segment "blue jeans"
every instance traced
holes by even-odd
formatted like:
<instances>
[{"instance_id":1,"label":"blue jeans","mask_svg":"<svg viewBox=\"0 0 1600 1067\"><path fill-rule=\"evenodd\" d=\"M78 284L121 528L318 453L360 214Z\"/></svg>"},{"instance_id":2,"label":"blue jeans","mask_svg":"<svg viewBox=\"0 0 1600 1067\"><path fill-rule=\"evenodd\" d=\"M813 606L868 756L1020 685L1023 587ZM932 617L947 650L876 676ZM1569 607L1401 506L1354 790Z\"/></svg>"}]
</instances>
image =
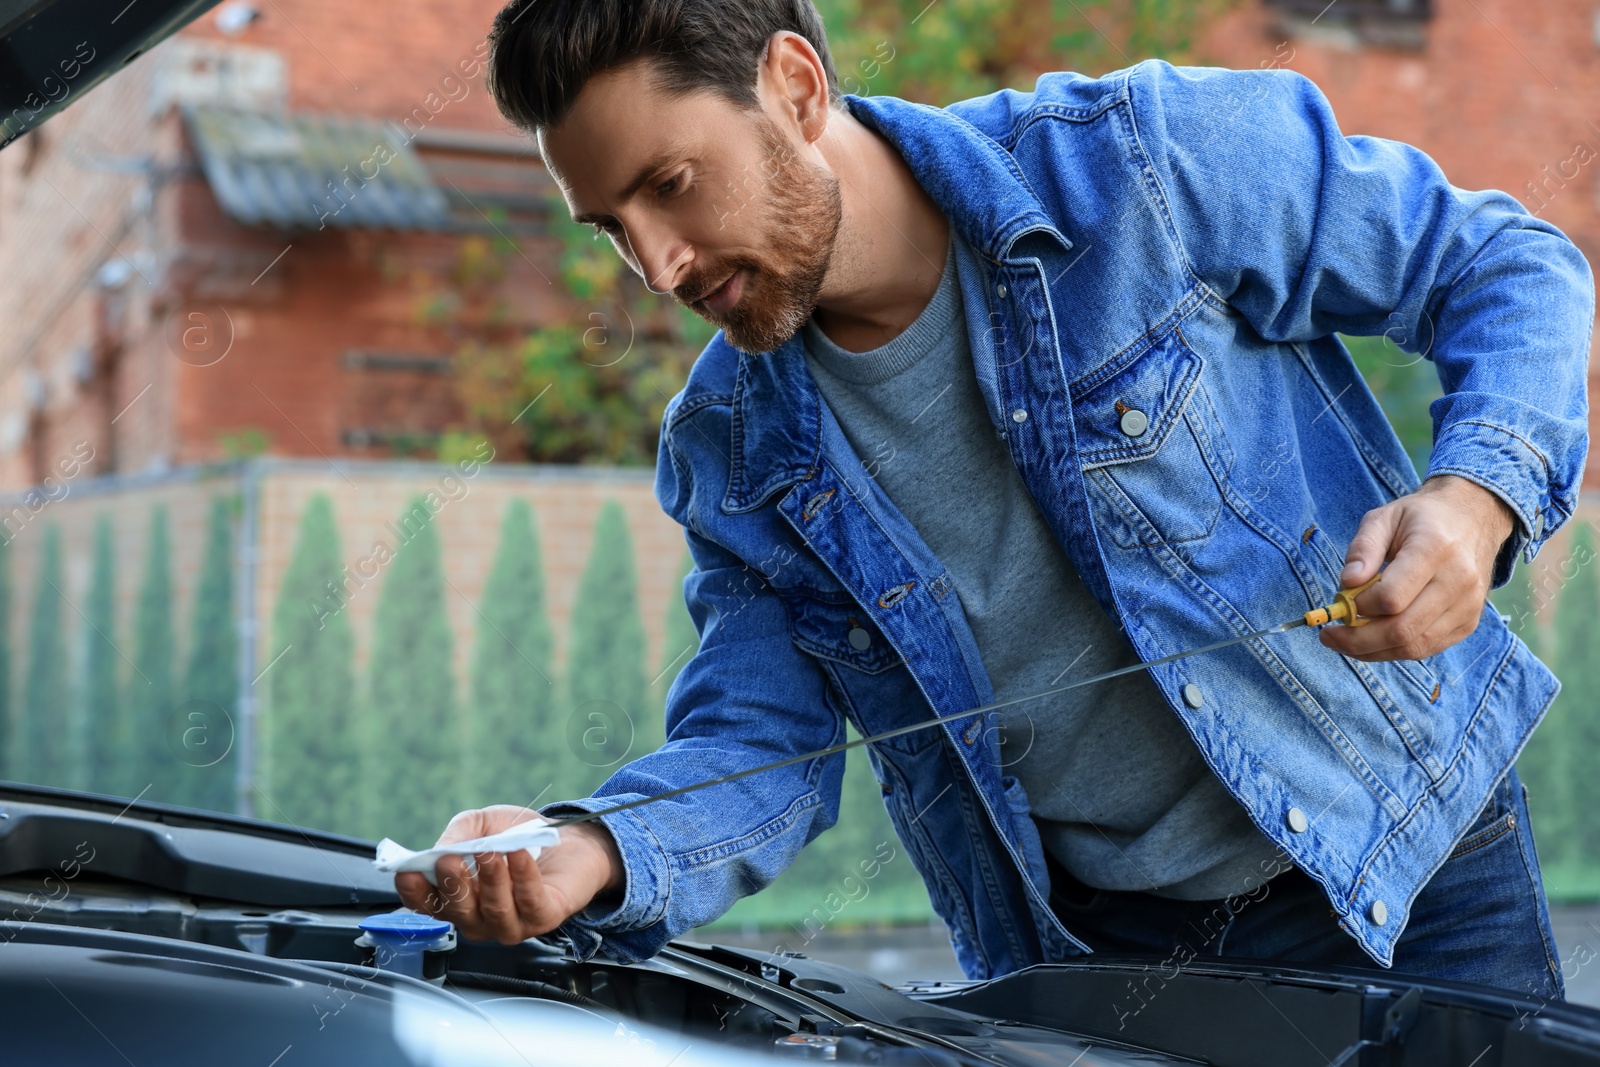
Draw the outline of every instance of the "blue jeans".
<instances>
[{"instance_id":1,"label":"blue jeans","mask_svg":"<svg viewBox=\"0 0 1600 1067\"><path fill-rule=\"evenodd\" d=\"M1410 921L1396 945L1392 977L1405 974L1477 983L1552 1000L1565 1000L1564 984L1526 806L1526 792L1514 768L1498 782L1484 809L1416 898ZM1174 965L1199 957L1240 957L1314 966L1339 965L1381 970L1340 927L1321 887L1298 867L1289 868L1252 894L1209 901L1174 900L1140 892L1105 891L1086 886L1052 863L1052 906L1068 929L1097 952L1119 955L1154 954Z\"/></svg>"}]
</instances>

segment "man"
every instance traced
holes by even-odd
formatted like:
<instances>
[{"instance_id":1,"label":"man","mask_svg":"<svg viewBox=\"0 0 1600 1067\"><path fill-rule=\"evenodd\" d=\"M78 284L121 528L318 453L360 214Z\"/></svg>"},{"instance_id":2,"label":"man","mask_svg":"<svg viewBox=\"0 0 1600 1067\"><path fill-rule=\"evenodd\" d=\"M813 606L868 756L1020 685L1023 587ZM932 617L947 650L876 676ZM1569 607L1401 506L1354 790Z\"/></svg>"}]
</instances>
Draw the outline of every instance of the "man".
<instances>
[{"instance_id":1,"label":"man","mask_svg":"<svg viewBox=\"0 0 1600 1067\"><path fill-rule=\"evenodd\" d=\"M576 220L592 224L644 280L721 327L665 411L655 493L684 530L696 564L683 588L701 643L668 694L666 746L618 770L596 797L543 807L546 817L596 810L841 742L848 718L863 735L944 715L954 720L868 747L891 819L973 978L1093 951L1239 956L1384 967L1562 996L1561 977L1515 758L1559 686L1485 601L1573 512L1586 448L1586 366L1595 299L1589 265L1566 237L1503 193L1458 190L1414 147L1340 133L1323 95L1300 74L1140 63L1097 79L1066 73L938 110L889 97L840 97L821 21L808 0L513 0L491 31L490 86L506 118L532 133ZM396 878L404 902L506 943L560 929L580 952L636 961L770 882L837 815L843 756L795 764L573 826L535 863L524 853L439 862L439 892L415 874ZM1383 336L1436 363L1447 394L1433 406L1435 447L1422 483L1334 332ZM1296 630L967 718L961 711L1274 625L1375 577L1357 603L1368 624ZM510 804L457 815L441 840L459 840L541 816Z\"/></svg>"}]
</instances>

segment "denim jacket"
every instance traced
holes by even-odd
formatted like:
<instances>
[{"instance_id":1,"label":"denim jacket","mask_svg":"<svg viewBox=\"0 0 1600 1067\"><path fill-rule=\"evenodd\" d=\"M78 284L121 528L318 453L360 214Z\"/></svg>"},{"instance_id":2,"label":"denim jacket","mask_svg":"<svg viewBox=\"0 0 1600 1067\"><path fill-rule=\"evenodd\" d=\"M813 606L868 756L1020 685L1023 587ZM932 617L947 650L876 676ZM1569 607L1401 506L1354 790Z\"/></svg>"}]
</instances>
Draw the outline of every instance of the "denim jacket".
<instances>
[{"instance_id":1,"label":"denim jacket","mask_svg":"<svg viewBox=\"0 0 1600 1067\"><path fill-rule=\"evenodd\" d=\"M1050 528L1092 593L1146 661L1276 624L1332 599L1346 549L1365 512L1418 487L1416 470L1335 332L1388 337L1397 353L1433 360L1446 394L1431 406L1434 440L1428 474L1455 473L1492 491L1516 512L1516 530L1493 568L1496 587L1574 513L1587 445L1587 359L1595 306L1591 268L1569 238L1503 192L1457 189L1421 150L1384 138L1342 135L1324 94L1295 71L1179 67L1153 59L1101 77L1045 73L1031 92L1004 90L939 109L886 96L844 98L851 115L886 138L983 261L986 278L962 284L971 351L993 423ZM798 334L770 353L743 354L717 334L665 410L654 489L662 508L682 525L695 564L682 588L701 642L666 696L667 745L620 768L593 798L545 807L550 815L602 807L842 742L848 721L863 735L983 705L994 695L949 575L869 474L810 379ZM1258 827L1324 888L1341 927L1386 968L1415 898L1513 762L1560 686L1488 604L1474 634L1427 660L1371 663L1340 656L1305 628L1154 668L1154 682L1213 770ZM970 978L984 978L1090 951L1050 910L1048 871L1025 793L1000 763L995 712L983 712L867 747L888 813ZM588 908L562 926L580 952L637 961L766 885L838 816L843 756L815 759L606 817L627 869L621 901Z\"/></svg>"}]
</instances>

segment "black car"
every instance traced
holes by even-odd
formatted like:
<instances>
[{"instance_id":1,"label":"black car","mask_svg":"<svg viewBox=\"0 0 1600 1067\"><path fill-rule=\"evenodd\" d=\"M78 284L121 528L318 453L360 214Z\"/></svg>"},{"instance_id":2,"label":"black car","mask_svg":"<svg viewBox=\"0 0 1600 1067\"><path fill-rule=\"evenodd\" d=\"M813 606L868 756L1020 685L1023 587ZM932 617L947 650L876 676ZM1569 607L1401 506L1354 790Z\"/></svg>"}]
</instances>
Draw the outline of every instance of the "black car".
<instances>
[{"instance_id":1,"label":"black car","mask_svg":"<svg viewBox=\"0 0 1600 1067\"><path fill-rule=\"evenodd\" d=\"M1476 986L1356 969L1303 970L1265 962L1197 960L1166 972L1149 960L1102 957L1029 969L987 982L913 982L894 989L861 973L794 953L764 953L681 940L643 964L575 960L563 943L536 938L515 946L472 942L439 930L411 974L402 973L371 928L393 924L398 905L391 878L374 870L372 842L238 817L44 787L0 783L0 1044L5 1063L109 1065L498 1064L716 1064L788 1056L855 1063L1040 1065L1209 1064L1251 1067L1354 1065L1458 1065L1462 1067L1600 1064L1600 1012Z\"/></svg>"},{"instance_id":2,"label":"black car","mask_svg":"<svg viewBox=\"0 0 1600 1067\"><path fill-rule=\"evenodd\" d=\"M373 869L373 842L237 817L38 786L0 783L0 1064L278 1066L316 1064L716 1064L789 1057L860 1063L1040 1065L1209 1064L1243 1067L1450 1065L1457 1067L1600 1064L1600 1012L1492 989L1356 969L1303 970L1267 962L1195 960L1170 970L1157 960L1102 957L1029 969L988 982L914 982L895 988L855 971L792 952L770 954L681 940L643 964L579 961L558 941L535 939L513 946L466 941L443 924L400 911L392 878ZM216 0L112 0L108 3L0 0L0 147L34 128L161 39L215 5ZM92 58L79 47L90 19L95 27Z\"/></svg>"}]
</instances>

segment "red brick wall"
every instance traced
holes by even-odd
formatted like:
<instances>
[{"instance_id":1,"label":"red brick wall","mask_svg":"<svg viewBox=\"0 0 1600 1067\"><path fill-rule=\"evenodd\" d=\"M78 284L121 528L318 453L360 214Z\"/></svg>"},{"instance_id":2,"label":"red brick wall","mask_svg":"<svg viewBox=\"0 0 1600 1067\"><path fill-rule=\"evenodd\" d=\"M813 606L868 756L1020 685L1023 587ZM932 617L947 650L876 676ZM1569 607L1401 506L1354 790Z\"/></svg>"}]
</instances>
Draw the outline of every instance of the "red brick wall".
<instances>
[{"instance_id":1,"label":"red brick wall","mask_svg":"<svg viewBox=\"0 0 1600 1067\"><path fill-rule=\"evenodd\" d=\"M508 126L492 106L478 76L471 79L466 93L444 82L449 75L464 83L462 63L478 62L487 30L504 0L416 0L401 6L307 0L277 0L259 6L264 14L238 39L220 35L210 17L203 17L181 32L187 36L240 43L281 51L289 61L289 106L293 109L402 117L418 107L444 107L433 120L438 124L482 130L505 130ZM429 93L438 94L431 106L428 102Z\"/></svg>"},{"instance_id":2,"label":"red brick wall","mask_svg":"<svg viewBox=\"0 0 1600 1067\"><path fill-rule=\"evenodd\" d=\"M340 366L343 352L363 347L450 355L456 344L440 331L419 323L428 278L446 272L461 237L330 232L307 237L283 237L275 252L288 250L256 285L274 282L265 296L215 290L198 282L193 298L174 304L172 314L221 307L232 327L232 347L220 362L200 367L176 360L160 338L149 339L176 377L172 417L175 462L219 459L222 435L251 427L266 433L274 454L316 458L350 453L339 438L342 425L385 420L386 412L351 408L362 388L356 377L387 373L353 370ZM514 256L505 290L514 302L514 318L527 322L556 318L566 310L526 262ZM417 400L420 407L453 407L453 380L443 374L416 381L417 387L441 394ZM547 256L536 242L527 251L535 262ZM240 227L218 222L212 235Z\"/></svg>"},{"instance_id":3,"label":"red brick wall","mask_svg":"<svg viewBox=\"0 0 1600 1067\"><path fill-rule=\"evenodd\" d=\"M148 233L133 200L143 181L126 166L149 151L147 130L129 117L129 99L143 101L156 65L148 55L120 72L115 81L99 87L0 155L0 322L0 487L30 485L67 443L91 434L92 413L80 409L96 395L74 385L74 351L93 342L98 304L94 274L108 259L147 248ZM30 389L30 379L43 389Z\"/></svg>"}]
</instances>

